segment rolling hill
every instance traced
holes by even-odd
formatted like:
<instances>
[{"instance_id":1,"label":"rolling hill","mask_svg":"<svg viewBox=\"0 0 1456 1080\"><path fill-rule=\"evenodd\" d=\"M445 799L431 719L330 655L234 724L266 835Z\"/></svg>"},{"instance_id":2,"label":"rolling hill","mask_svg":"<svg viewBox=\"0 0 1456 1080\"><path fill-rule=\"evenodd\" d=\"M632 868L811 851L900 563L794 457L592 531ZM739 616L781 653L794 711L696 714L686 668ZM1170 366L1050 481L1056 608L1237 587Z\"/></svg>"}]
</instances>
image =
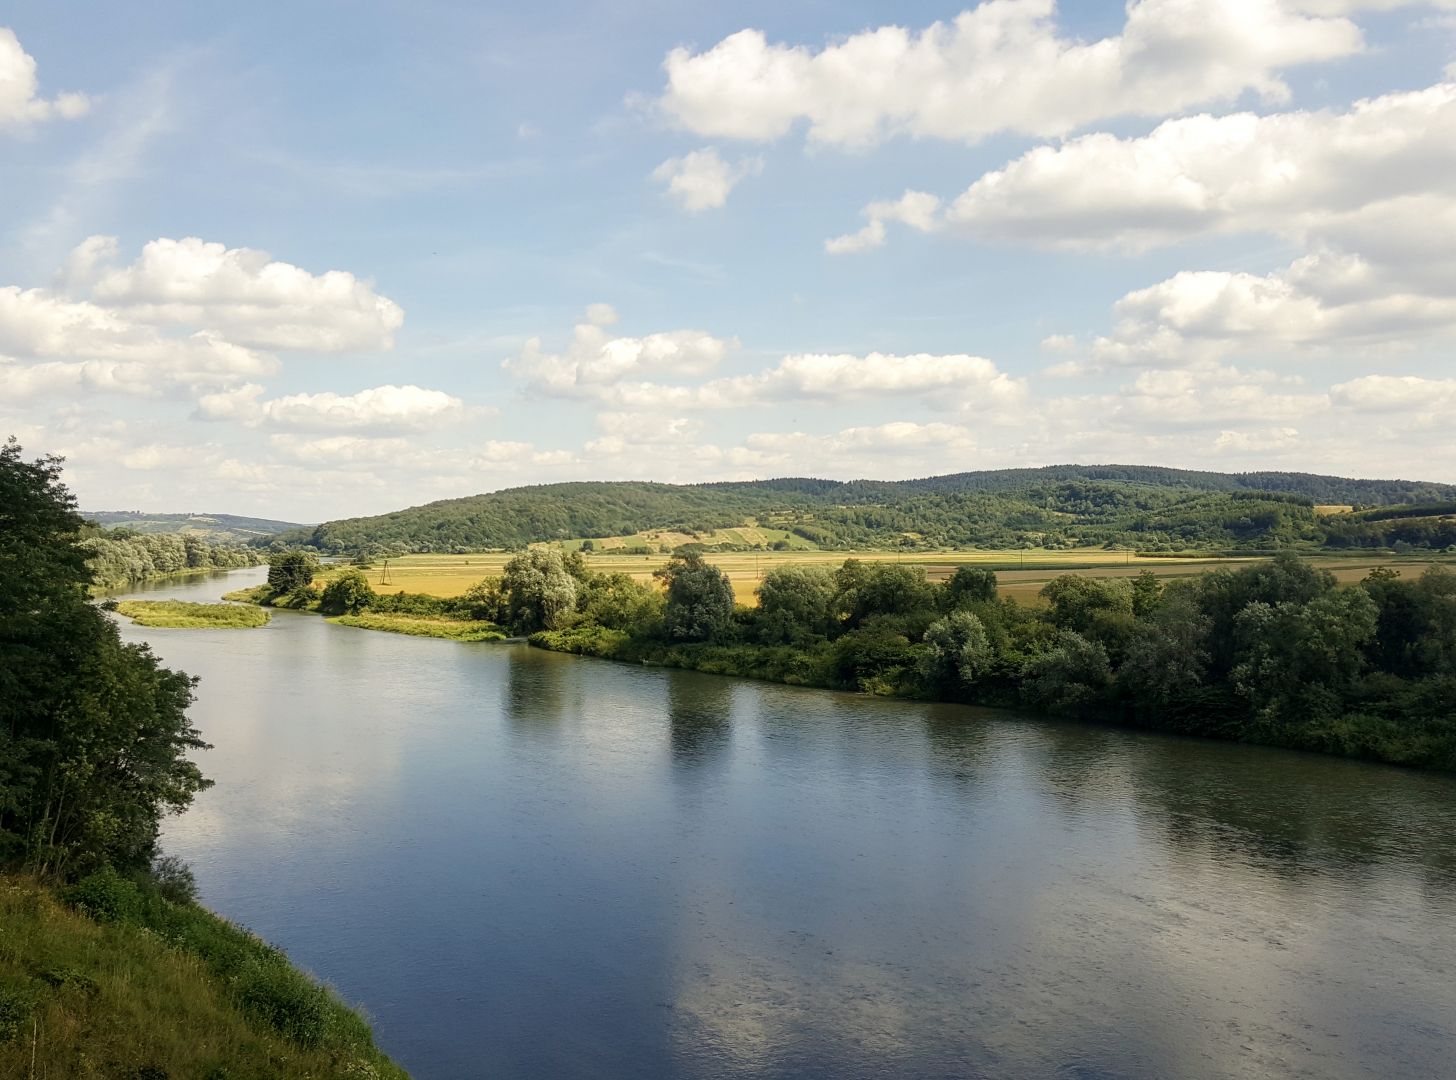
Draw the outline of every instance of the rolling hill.
<instances>
[{"instance_id":1,"label":"rolling hill","mask_svg":"<svg viewBox=\"0 0 1456 1080\"><path fill-rule=\"evenodd\" d=\"M420 552L460 552L515 548L539 541L624 536L655 528L693 534L752 525L784 531L822 548L1075 546L1095 544L1155 550L1268 548L1288 544L1321 546L1344 515L1320 517L1315 506L1348 505L1357 509L1456 501L1456 485L1270 472L1230 474L1140 466L1066 466L961 473L902 481L835 481L806 478L682 485L636 482L582 482L522 487L433 503L376 516L340 520L278 534L275 539L337 552L383 549Z\"/></svg>"},{"instance_id":2,"label":"rolling hill","mask_svg":"<svg viewBox=\"0 0 1456 1080\"><path fill-rule=\"evenodd\" d=\"M227 514L151 513L139 511L96 511L82 513L83 517L105 529L125 528L140 533L198 535L220 542L241 543L309 527L296 523Z\"/></svg>"}]
</instances>

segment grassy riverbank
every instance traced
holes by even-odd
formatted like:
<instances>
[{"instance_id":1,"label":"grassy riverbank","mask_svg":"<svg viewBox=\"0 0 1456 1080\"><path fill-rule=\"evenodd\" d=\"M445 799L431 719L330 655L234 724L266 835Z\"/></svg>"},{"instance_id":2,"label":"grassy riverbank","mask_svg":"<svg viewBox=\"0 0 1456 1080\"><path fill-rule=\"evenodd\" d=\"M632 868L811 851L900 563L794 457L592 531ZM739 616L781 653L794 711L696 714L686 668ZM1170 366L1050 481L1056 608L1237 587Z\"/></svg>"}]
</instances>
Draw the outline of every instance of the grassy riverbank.
<instances>
[{"instance_id":1,"label":"grassy riverbank","mask_svg":"<svg viewBox=\"0 0 1456 1080\"><path fill-rule=\"evenodd\" d=\"M60 894L30 877L0 875L0 1077L164 1079L203 1077L234 1080L271 1077L403 1078L407 1075L374 1046L367 1023L330 992L293 967L280 951L190 902L175 903L104 874Z\"/></svg>"},{"instance_id":2,"label":"grassy riverbank","mask_svg":"<svg viewBox=\"0 0 1456 1080\"><path fill-rule=\"evenodd\" d=\"M370 630L462 641L504 641L506 636L496 624L488 621L443 619L384 613L362 612L363 613L333 617L329 621L342 625Z\"/></svg>"},{"instance_id":3,"label":"grassy riverbank","mask_svg":"<svg viewBox=\"0 0 1456 1080\"><path fill-rule=\"evenodd\" d=\"M169 628L250 628L265 625L269 620L269 612L259 607L233 603L199 603L171 600L150 601L142 600L128 600L117 602L113 610L143 626Z\"/></svg>"}]
</instances>

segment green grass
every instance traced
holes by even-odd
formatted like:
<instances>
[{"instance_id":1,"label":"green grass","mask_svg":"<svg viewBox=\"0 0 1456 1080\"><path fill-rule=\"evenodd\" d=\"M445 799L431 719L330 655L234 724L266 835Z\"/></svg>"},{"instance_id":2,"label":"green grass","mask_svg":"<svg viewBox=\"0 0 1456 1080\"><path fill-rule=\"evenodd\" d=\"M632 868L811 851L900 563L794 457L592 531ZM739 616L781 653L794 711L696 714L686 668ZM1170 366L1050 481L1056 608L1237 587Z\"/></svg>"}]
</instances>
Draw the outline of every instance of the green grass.
<instances>
[{"instance_id":1,"label":"green grass","mask_svg":"<svg viewBox=\"0 0 1456 1080\"><path fill-rule=\"evenodd\" d=\"M291 966L281 952L194 904L174 904L151 895L125 917L96 922L60 901L50 889L32 879L0 875L0 1076L20 1078L117 1078L261 1080L276 1077L393 1079L407 1076L375 1047L366 1022L331 993Z\"/></svg>"},{"instance_id":2,"label":"green grass","mask_svg":"<svg viewBox=\"0 0 1456 1080\"><path fill-rule=\"evenodd\" d=\"M259 607L229 603L198 603L170 600L153 601L129 600L119 602L114 606L116 611L143 626L173 628L247 628L265 625L269 620L269 612Z\"/></svg>"},{"instance_id":3,"label":"green grass","mask_svg":"<svg viewBox=\"0 0 1456 1080\"><path fill-rule=\"evenodd\" d=\"M328 621L357 628L464 641L485 641L504 640L507 635L496 624L486 621L471 621L436 619L417 616L367 612L335 617Z\"/></svg>"}]
</instances>

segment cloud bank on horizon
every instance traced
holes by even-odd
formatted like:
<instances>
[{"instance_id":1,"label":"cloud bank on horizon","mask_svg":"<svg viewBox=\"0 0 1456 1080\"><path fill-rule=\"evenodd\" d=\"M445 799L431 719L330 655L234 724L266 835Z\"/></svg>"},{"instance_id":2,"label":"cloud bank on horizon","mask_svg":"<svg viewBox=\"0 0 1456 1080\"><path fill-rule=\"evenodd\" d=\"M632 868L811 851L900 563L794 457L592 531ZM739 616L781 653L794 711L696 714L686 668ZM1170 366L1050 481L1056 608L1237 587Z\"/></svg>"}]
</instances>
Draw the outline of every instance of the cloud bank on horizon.
<instances>
[{"instance_id":1,"label":"cloud bank on horizon","mask_svg":"<svg viewBox=\"0 0 1456 1080\"><path fill-rule=\"evenodd\" d=\"M133 22L104 4L59 18L39 9L0 29L0 178L15 210L0 227L0 426L32 452L62 452L84 507L212 510L316 521L513 485L568 479L714 480L791 475L894 477L1067 461L1152 463L1229 470L1272 468L1456 482L1456 0L1133 0L1122 10L1031 0L987 0L975 6L902 5L842 18L816 5L747 5L727 29L720 11L588 12L569 30L534 12L439 12L401 46L397 12L362 7L350 49L338 49L327 13L308 14L289 43L278 41L269 5L219 16L204 36L191 18Z\"/></svg>"}]
</instances>

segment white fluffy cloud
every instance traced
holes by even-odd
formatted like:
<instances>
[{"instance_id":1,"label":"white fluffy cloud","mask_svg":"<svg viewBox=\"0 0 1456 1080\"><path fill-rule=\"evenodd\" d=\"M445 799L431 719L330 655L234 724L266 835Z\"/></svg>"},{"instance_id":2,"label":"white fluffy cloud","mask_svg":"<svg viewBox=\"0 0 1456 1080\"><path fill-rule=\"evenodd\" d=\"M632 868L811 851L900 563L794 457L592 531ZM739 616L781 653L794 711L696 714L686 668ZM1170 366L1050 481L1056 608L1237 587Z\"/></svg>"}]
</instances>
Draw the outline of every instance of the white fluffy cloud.
<instances>
[{"instance_id":1,"label":"white fluffy cloud","mask_svg":"<svg viewBox=\"0 0 1456 1080\"><path fill-rule=\"evenodd\" d=\"M402 386L388 385L363 390L349 396L330 392L292 395L262 401L263 388L255 383L200 397L199 414L206 419L239 421L246 424L305 431L331 431L414 432L430 430L459 421L466 413L461 400L448 394L411 385Z\"/></svg>"},{"instance_id":2,"label":"white fluffy cloud","mask_svg":"<svg viewBox=\"0 0 1456 1080\"><path fill-rule=\"evenodd\" d=\"M601 304L588 309L588 322L576 325L570 345L562 354L546 352L539 337L528 340L518 356L506 359L501 366L536 392L554 397L600 397L616 383L650 374L689 376L706 374L722 360L733 343L693 329L651 334L643 337L612 337L604 327L616 321L616 313L609 305Z\"/></svg>"},{"instance_id":3,"label":"white fluffy cloud","mask_svg":"<svg viewBox=\"0 0 1456 1080\"><path fill-rule=\"evenodd\" d=\"M92 238L84 248L84 271L94 275L91 294L98 302L123 309L135 320L161 324L203 324L241 343L266 348L331 352L391 348L394 333L403 323L403 310L350 272L335 270L316 275L290 264L273 260L265 252L187 237L180 240L162 238L147 243L135 263L110 269L103 265L115 252L115 243L107 238Z\"/></svg>"},{"instance_id":4,"label":"white fluffy cloud","mask_svg":"<svg viewBox=\"0 0 1456 1080\"><path fill-rule=\"evenodd\" d=\"M734 187L744 178L762 171L763 159L756 157L746 158L733 165L725 161L713 146L665 161L653 171L653 179L666 185L666 193L678 202L681 207L691 213L722 207Z\"/></svg>"},{"instance_id":5,"label":"white fluffy cloud","mask_svg":"<svg viewBox=\"0 0 1456 1080\"><path fill-rule=\"evenodd\" d=\"M402 315L399 308L344 271L313 275L258 253L195 240L155 240L130 267L110 268L117 246L112 238L91 237L72 253L61 275L63 289L0 287L0 389L16 398L90 391L154 395L178 389L198 393L236 386L244 380L275 373L281 365L266 348L308 348L316 352L389 347Z\"/></svg>"},{"instance_id":6,"label":"white fluffy cloud","mask_svg":"<svg viewBox=\"0 0 1456 1080\"><path fill-rule=\"evenodd\" d=\"M1338 384L1331 388L1331 398L1336 405L1366 413L1441 413L1449 420L1456 412L1456 378L1430 378L1415 376L1369 375Z\"/></svg>"},{"instance_id":7,"label":"white fluffy cloud","mask_svg":"<svg viewBox=\"0 0 1456 1080\"><path fill-rule=\"evenodd\" d=\"M938 226L937 214L942 201L936 196L924 192L906 191L899 200L870 203L862 212L869 222L857 232L830 239L825 242L825 250L831 254L850 254L880 246L886 241L886 221L896 221L923 232L930 232Z\"/></svg>"},{"instance_id":8,"label":"white fluffy cloud","mask_svg":"<svg viewBox=\"0 0 1456 1080\"><path fill-rule=\"evenodd\" d=\"M774 367L755 373L721 378L690 386L643 382L620 384L606 389L601 398L619 407L640 410L685 410L726 409L795 401L829 404L893 397L922 399L935 408L954 408L979 404L1003 407L1022 401L1026 392L1024 381L1002 373L990 359L966 355L915 354L904 356L874 353L861 356L842 354L806 354L786 356Z\"/></svg>"},{"instance_id":9,"label":"white fluffy cloud","mask_svg":"<svg viewBox=\"0 0 1456 1080\"><path fill-rule=\"evenodd\" d=\"M1366 349L1404 347L1425 336L1456 331L1456 282L1445 281L1444 292L1402 286L1393 268L1375 266L1358 256L1326 252L1300 258L1287 268L1267 275L1213 271L1185 271L1154 285L1125 295L1115 306L1117 320L1112 333L1093 342L1093 359L1107 363L1160 367L1214 361L1230 353L1267 354L1338 347Z\"/></svg>"},{"instance_id":10,"label":"white fluffy cloud","mask_svg":"<svg viewBox=\"0 0 1456 1080\"><path fill-rule=\"evenodd\" d=\"M1446 82L1419 91L1390 94L1358 102L1348 110L1191 117L1167 121L1145 136L1125 139L1102 132L1031 150L1005 167L978 178L946 211L944 221L979 238L1073 248L1112 246L1135 248L1176 241L1198 233L1264 231L1300 240L1338 241L1362 227L1360 216L1368 211L1386 219L1401 217L1402 200L1435 194L1446 200L1456 198L1456 83Z\"/></svg>"},{"instance_id":11,"label":"white fluffy cloud","mask_svg":"<svg viewBox=\"0 0 1456 1080\"><path fill-rule=\"evenodd\" d=\"M945 23L937 22L919 33L892 25L861 32L818 50L769 42L759 29L743 29L701 53L677 47L664 60L668 86L656 104L675 124L704 136L759 140L780 138L802 120L813 142L865 147L897 133L972 142L1001 131L1060 136L1099 119L1125 115L1164 116L1206 103L1231 101L1250 90L1273 102L1284 100L1289 92L1277 73L1292 66L1350 55L1363 47L1360 30L1346 18L1304 14L1277 0L1133 0L1121 34L1089 43L1062 36L1057 28L1055 0L989 0Z\"/></svg>"},{"instance_id":12,"label":"white fluffy cloud","mask_svg":"<svg viewBox=\"0 0 1456 1080\"><path fill-rule=\"evenodd\" d=\"M23 48L13 30L0 26L0 131L21 128L56 117L70 119L83 115L89 109L89 102L85 95L72 92L62 93L49 100L39 97L36 61Z\"/></svg>"}]
</instances>

